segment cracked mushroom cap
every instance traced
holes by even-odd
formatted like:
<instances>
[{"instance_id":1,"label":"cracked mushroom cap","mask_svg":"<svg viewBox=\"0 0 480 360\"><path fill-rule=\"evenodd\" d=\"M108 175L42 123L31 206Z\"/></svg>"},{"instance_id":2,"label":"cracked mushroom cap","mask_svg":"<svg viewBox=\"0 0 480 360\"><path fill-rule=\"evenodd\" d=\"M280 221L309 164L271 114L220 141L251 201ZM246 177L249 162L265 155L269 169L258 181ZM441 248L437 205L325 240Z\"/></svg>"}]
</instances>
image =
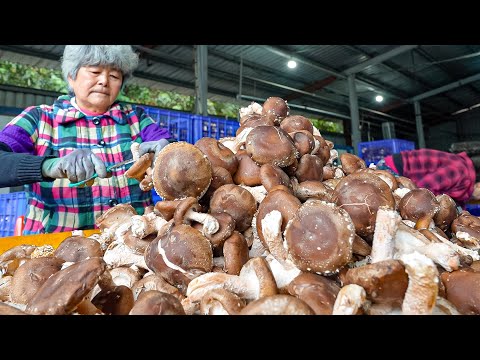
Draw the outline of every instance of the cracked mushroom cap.
<instances>
[{"instance_id":1,"label":"cracked mushroom cap","mask_svg":"<svg viewBox=\"0 0 480 360\"><path fill-rule=\"evenodd\" d=\"M55 273L47 279L31 299L27 305L25 311L30 314L57 315L65 315L70 313L75 310L76 306L81 303L87 294L95 287L106 268L106 263L102 258L96 257L76 263L66 268Z\"/></svg>"},{"instance_id":2,"label":"cracked mushroom cap","mask_svg":"<svg viewBox=\"0 0 480 360\"><path fill-rule=\"evenodd\" d=\"M163 148L154 161L153 180L155 191L164 199L169 200L182 199L189 196L200 198L204 195L210 185L213 173L211 163L201 150L193 145L185 142L176 142L169 144Z\"/></svg>"},{"instance_id":3,"label":"cracked mushroom cap","mask_svg":"<svg viewBox=\"0 0 480 360\"><path fill-rule=\"evenodd\" d=\"M281 167L285 167L292 164L298 156L298 152L292 139L285 131L278 127L272 126L259 126L251 130L246 139L246 151L251 157L254 162L261 166L261 165L269 163Z\"/></svg>"},{"instance_id":4,"label":"cracked mushroom cap","mask_svg":"<svg viewBox=\"0 0 480 360\"><path fill-rule=\"evenodd\" d=\"M174 285L184 293L192 277L196 274L212 271L213 263L213 255L210 243L206 237L199 231L188 225L183 224L176 225L168 232L152 241L145 251L145 261L149 269L160 275L171 284Z\"/></svg>"},{"instance_id":5,"label":"cracked mushroom cap","mask_svg":"<svg viewBox=\"0 0 480 360\"><path fill-rule=\"evenodd\" d=\"M331 203L327 203L319 200L310 199L299 208L292 219L287 224L284 235L288 248L288 258L294 263L296 267L303 271L322 273L331 273L336 271L348 263L352 256L352 246L355 233L355 227L348 213L343 209Z\"/></svg>"},{"instance_id":6,"label":"cracked mushroom cap","mask_svg":"<svg viewBox=\"0 0 480 360\"><path fill-rule=\"evenodd\" d=\"M54 252L54 256L66 262L77 262L85 260L89 258L96 257L102 257L103 253L99 242L93 239L81 236L71 236L62 241Z\"/></svg>"},{"instance_id":7,"label":"cracked mushroom cap","mask_svg":"<svg viewBox=\"0 0 480 360\"><path fill-rule=\"evenodd\" d=\"M279 97L268 97L262 106L262 116L266 117L267 119L271 120L276 124L280 124L285 117L289 116L290 109L286 101Z\"/></svg>"},{"instance_id":8,"label":"cracked mushroom cap","mask_svg":"<svg viewBox=\"0 0 480 360\"><path fill-rule=\"evenodd\" d=\"M151 290L141 293L130 312L129 315L185 315L185 312L181 303L176 297L170 294L154 290Z\"/></svg>"},{"instance_id":9,"label":"cracked mushroom cap","mask_svg":"<svg viewBox=\"0 0 480 360\"><path fill-rule=\"evenodd\" d=\"M348 212L355 225L357 234L367 240L372 240L374 231L377 212L380 206L384 206L389 209L395 209L395 200L391 190L387 183L374 174L363 172L357 172L341 178L334 190L334 194L332 200L337 206L341 207Z\"/></svg>"},{"instance_id":10,"label":"cracked mushroom cap","mask_svg":"<svg viewBox=\"0 0 480 360\"><path fill-rule=\"evenodd\" d=\"M280 127L288 133L299 131L306 131L313 135L313 125L311 121L307 118L303 116L299 115L291 115L293 116L288 116L284 118L280 124Z\"/></svg>"},{"instance_id":11,"label":"cracked mushroom cap","mask_svg":"<svg viewBox=\"0 0 480 360\"><path fill-rule=\"evenodd\" d=\"M389 259L355 268L349 269L345 276L344 285L352 284L356 284L364 288L367 294L368 299L375 303L390 304L399 306L402 304L408 284L408 276L402 263L398 260Z\"/></svg>"},{"instance_id":12,"label":"cracked mushroom cap","mask_svg":"<svg viewBox=\"0 0 480 360\"><path fill-rule=\"evenodd\" d=\"M461 314L468 315L476 315L480 314L480 272L469 271L461 269L453 272L443 272L440 277L445 287L446 299L454 305Z\"/></svg>"},{"instance_id":13,"label":"cracked mushroom cap","mask_svg":"<svg viewBox=\"0 0 480 360\"><path fill-rule=\"evenodd\" d=\"M240 315L315 315L315 314L311 307L307 305L304 301L290 295L279 294L261 298L250 303L240 311Z\"/></svg>"},{"instance_id":14,"label":"cracked mushroom cap","mask_svg":"<svg viewBox=\"0 0 480 360\"><path fill-rule=\"evenodd\" d=\"M208 137L203 137L196 141L195 146L201 150L207 157L210 160L212 167L221 167L225 169L232 175L237 171L238 165L238 160L235 154L228 148L217 140L213 138Z\"/></svg>"},{"instance_id":15,"label":"cracked mushroom cap","mask_svg":"<svg viewBox=\"0 0 480 360\"><path fill-rule=\"evenodd\" d=\"M302 204L299 199L287 191L280 189L275 190L271 190L260 204L258 210L256 217L256 228L258 236L265 248L268 249L268 245L265 240L262 229L262 221L268 213L274 210L278 210L282 216L282 232L284 231L288 223L293 217Z\"/></svg>"},{"instance_id":16,"label":"cracked mushroom cap","mask_svg":"<svg viewBox=\"0 0 480 360\"><path fill-rule=\"evenodd\" d=\"M403 219L407 219L417 223L419 221L424 222L425 228L428 228L429 223L440 209L440 205L435 196L431 191L425 188L417 188L419 189L414 189L405 194L399 203L398 206L399 211Z\"/></svg>"},{"instance_id":17,"label":"cracked mushroom cap","mask_svg":"<svg viewBox=\"0 0 480 360\"><path fill-rule=\"evenodd\" d=\"M287 288L289 294L298 298L303 301L312 308L316 315L332 315L333 309L337 295L341 288L332 280L323 276L311 273L302 273L295 278L295 279L291 281Z\"/></svg>"},{"instance_id":18,"label":"cracked mushroom cap","mask_svg":"<svg viewBox=\"0 0 480 360\"><path fill-rule=\"evenodd\" d=\"M130 222L131 217L137 214L136 210L129 204L117 204L117 205L109 209L104 213L98 217L95 222L98 227L102 232L106 229L108 229L113 232L121 225Z\"/></svg>"},{"instance_id":19,"label":"cracked mushroom cap","mask_svg":"<svg viewBox=\"0 0 480 360\"><path fill-rule=\"evenodd\" d=\"M29 259L16 270L12 278L10 297L12 302L20 304L27 304L48 278L60 270L64 261L61 259L54 257L43 257L41 258Z\"/></svg>"},{"instance_id":20,"label":"cracked mushroom cap","mask_svg":"<svg viewBox=\"0 0 480 360\"><path fill-rule=\"evenodd\" d=\"M242 232L251 226L252 219L257 209L257 202L250 192L240 186L233 184L226 184L217 189L212 196L210 200L210 210L211 214L226 212L234 219L236 226L236 230Z\"/></svg>"}]
</instances>

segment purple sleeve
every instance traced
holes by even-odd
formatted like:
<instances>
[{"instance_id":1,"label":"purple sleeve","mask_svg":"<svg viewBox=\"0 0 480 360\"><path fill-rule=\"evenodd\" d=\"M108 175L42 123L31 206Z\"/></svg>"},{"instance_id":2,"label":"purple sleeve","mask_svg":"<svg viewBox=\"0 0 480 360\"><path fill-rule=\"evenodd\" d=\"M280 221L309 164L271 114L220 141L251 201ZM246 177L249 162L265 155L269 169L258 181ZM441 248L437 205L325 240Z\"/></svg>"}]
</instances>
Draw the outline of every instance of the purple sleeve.
<instances>
[{"instance_id":1,"label":"purple sleeve","mask_svg":"<svg viewBox=\"0 0 480 360\"><path fill-rule=\"evenodd\" d=\"M15 125L7 125L0 133L0 142L4 143L10 147L13 152L18 153L26 153L34 155L34 145L29 135L26 130L19 126Z\"/></svg>"},{"instance_id":2,"label":"purple sleeve","mask_svg":"<svg viewBox=\"0 0 480 360\"><path fill-rule=\"evenodd\" d=\"M167 139L171 137L171 135L168 130L167 128L162 128L160 127L156 124L152 124L142 129L140 133L140 137L141 137L143 142L150 141L154 141L162 139Z\"/></svg>"}]
</instances>

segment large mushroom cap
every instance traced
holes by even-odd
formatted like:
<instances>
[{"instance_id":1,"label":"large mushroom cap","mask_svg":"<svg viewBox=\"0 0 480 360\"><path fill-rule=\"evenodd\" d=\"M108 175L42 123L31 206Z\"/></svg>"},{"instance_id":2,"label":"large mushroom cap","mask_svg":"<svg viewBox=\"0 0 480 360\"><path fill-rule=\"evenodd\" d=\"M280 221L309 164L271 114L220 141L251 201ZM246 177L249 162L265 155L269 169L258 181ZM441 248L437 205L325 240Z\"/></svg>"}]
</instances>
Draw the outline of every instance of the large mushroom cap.
<instances>
[{"instance_id":1,"label":"large mushroom cap","mask_svg":"<svg viewBox=\"0 0 480 360\"><path fill-rule=\"evenodd\" d=\"M303 116L299 115L293 115L287 117L283 119L280 125L280 127L288 133L297 131L301 130L305 130L309 132L309 133L313 135L313 125L311 121L307 118Z\"/></svg>"},{"instance_id":2,"label":"large mushroom cap","mask_svg":"<svg viewBox=\"0 0 480 360\"><path fill-rule=\"evenodd\" d=\"M292 220L289 221L285 230L285 236L288 247L288 256L293 263L302 271L325 273L334 272L343 266L351 259L352 253L352 246L355 233L354 225L350 217L347 212L331 203L327 203L320 200L310 199L298 209Z\"/></svg>"},{"instance_id":3,"label":"large mushroom cap","mask_svg":"<svg viewBox=\"0 0 480 360\"><path fill-rule=\"evenodd\" d=\"M356 172L341 179L336 186L332 200L334 202L348 212L354 223L357 234L369 240L372 240L375 227L376 216L379 207L384 206L389 209L394 209L395 201L391 190L387 183L374 174L363 172Z\"/></svg>"},{"instance_id":4,"label":"large mushroom cap","mask_svg":"<svg viewBox=\"0 0 480 360\"><path fill-rule=\"evenodd\" d=\"M280 124L284 118L288 116L290 110L286 101L279 97L270 97L262 104L262 115L267 118L273 120L275 124Z\"/></svg>"},{"instance_id":5,"label":"large mushroom cap","mask_svg":"<svg viewBox=\"0 0 480 360\"><path fill-rule=\"evenodd\" d=\"M425 188L417 188L419 189L414 189L405 194L399 203L398 208L403 219L407 219L416 222L423 218L433 219L433 218L440 208L440 205L435 196L431 191Z\"/></svg>"},{"instance_id":6,"label":"large mushroom cap","mask_svg":"<svg viewBox=\"0 0 480 360\"><path fill-rule=\"evenodd\" d=\"M234 153L228 148L217 140L213 138L207 137L203 137L198 140L194 145L198 148L207 156L210 161L212 166L216 168L216 166L225 168L232 175L236 172L238 165L238 160Z\"/></svg>"},{"instance_id":7,"label":"large mushroom cap","mask_svg":"<svg viewBox=\"0 0 480 360\"><path fill-rule=\"evenodd\" d=\"M298 150L296 148L292 138L285 131L278 127L272 126L259 126L251 130L246 139L246 151L257 164L262 165L268 163L282 167L290 166L295 160L298 154Z\"/></svg>"},{"instance_id":8,"label":"large mushroom cap","mask_svg":"<svg viewBox=\"0 0 480 360\"><path fill-rule=\"evenodd\" d=\"M182 199L189 196L198 198L202 197L209 187L212 177L212 166L210 162L200 149L191 144L184 142L176 142L165 146L155 159L153 173L153 181L156 192L166 200Z\"/></svg>"}]
</instances>

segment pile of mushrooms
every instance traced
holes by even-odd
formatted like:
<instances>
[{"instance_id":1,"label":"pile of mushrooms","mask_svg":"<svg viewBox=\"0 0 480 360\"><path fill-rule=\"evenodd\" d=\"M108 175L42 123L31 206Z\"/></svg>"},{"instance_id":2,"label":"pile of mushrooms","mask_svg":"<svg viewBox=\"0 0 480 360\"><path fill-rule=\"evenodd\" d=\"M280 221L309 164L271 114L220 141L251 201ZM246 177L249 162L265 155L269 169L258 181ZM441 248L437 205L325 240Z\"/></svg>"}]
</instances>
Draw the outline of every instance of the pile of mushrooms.
<instances>
[{"instance_id":1,"label":"pile of mushrooms","mask_svg":"<svg viewBox=\"0 0 480 360\"><path fill-rule=\"evenodd\" d=\"M412 181L366 165L358 156L346 153L339 157L332 142L326 140L306 117L291 114L287 102L273 96L262 104L254 103L240 110L240 126L235 137L219 139L203 138L192 144L181 142L169 144L155 156L148 154L138 157L138 144L131 147L135 162L125 175L138 181L143 191L154 189L163 199L139 214L128 204L116 205L95 220L101 234L84 237L81 231L75 232L56 248L21 245L0 254L0 314L49 314L214 315L293 314L297 315L456 314L480 314L480 219L465 211L459 212L453 199L444 194L435 195L427 189L417 188Z\"/></svg>"}]
</instances>

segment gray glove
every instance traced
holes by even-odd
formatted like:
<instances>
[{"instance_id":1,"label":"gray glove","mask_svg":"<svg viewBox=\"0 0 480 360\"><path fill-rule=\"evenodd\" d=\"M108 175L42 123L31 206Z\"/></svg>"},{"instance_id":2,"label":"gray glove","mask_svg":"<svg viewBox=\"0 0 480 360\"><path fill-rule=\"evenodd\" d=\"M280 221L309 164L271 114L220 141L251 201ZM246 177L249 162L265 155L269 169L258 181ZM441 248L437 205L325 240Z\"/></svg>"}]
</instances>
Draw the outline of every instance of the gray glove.
<instances>
[{"instance_id":1,"label":"gray glove","mask_svg":"<svg viewBox=\"0 0 480 360\"><path fill-rule=\"evenodd\" d=\"M139 155L140 157L149 152L155 153L155 158L156 158L158 154L165 146L169 144L169 141L166 139L160 139L162 140L154 141L144 142L140 144L139 149Z\"/></svg>"},{"instance_id":2,"label":"gray glove","mask_svg":"<svg viewBox=\"0 0 480 360\"><path fill-rule=\"evenodd\" d=\"M61 158L49 159L45 160L42 165L42 173L44 177L53 178L67 178L72 182L76 182L84 180L94 175L95 171L98 175L98 177L103 178L107 177L107 172L106 167L102 160L88 149L78 149Z\"/></svg>"}]
</instances>

